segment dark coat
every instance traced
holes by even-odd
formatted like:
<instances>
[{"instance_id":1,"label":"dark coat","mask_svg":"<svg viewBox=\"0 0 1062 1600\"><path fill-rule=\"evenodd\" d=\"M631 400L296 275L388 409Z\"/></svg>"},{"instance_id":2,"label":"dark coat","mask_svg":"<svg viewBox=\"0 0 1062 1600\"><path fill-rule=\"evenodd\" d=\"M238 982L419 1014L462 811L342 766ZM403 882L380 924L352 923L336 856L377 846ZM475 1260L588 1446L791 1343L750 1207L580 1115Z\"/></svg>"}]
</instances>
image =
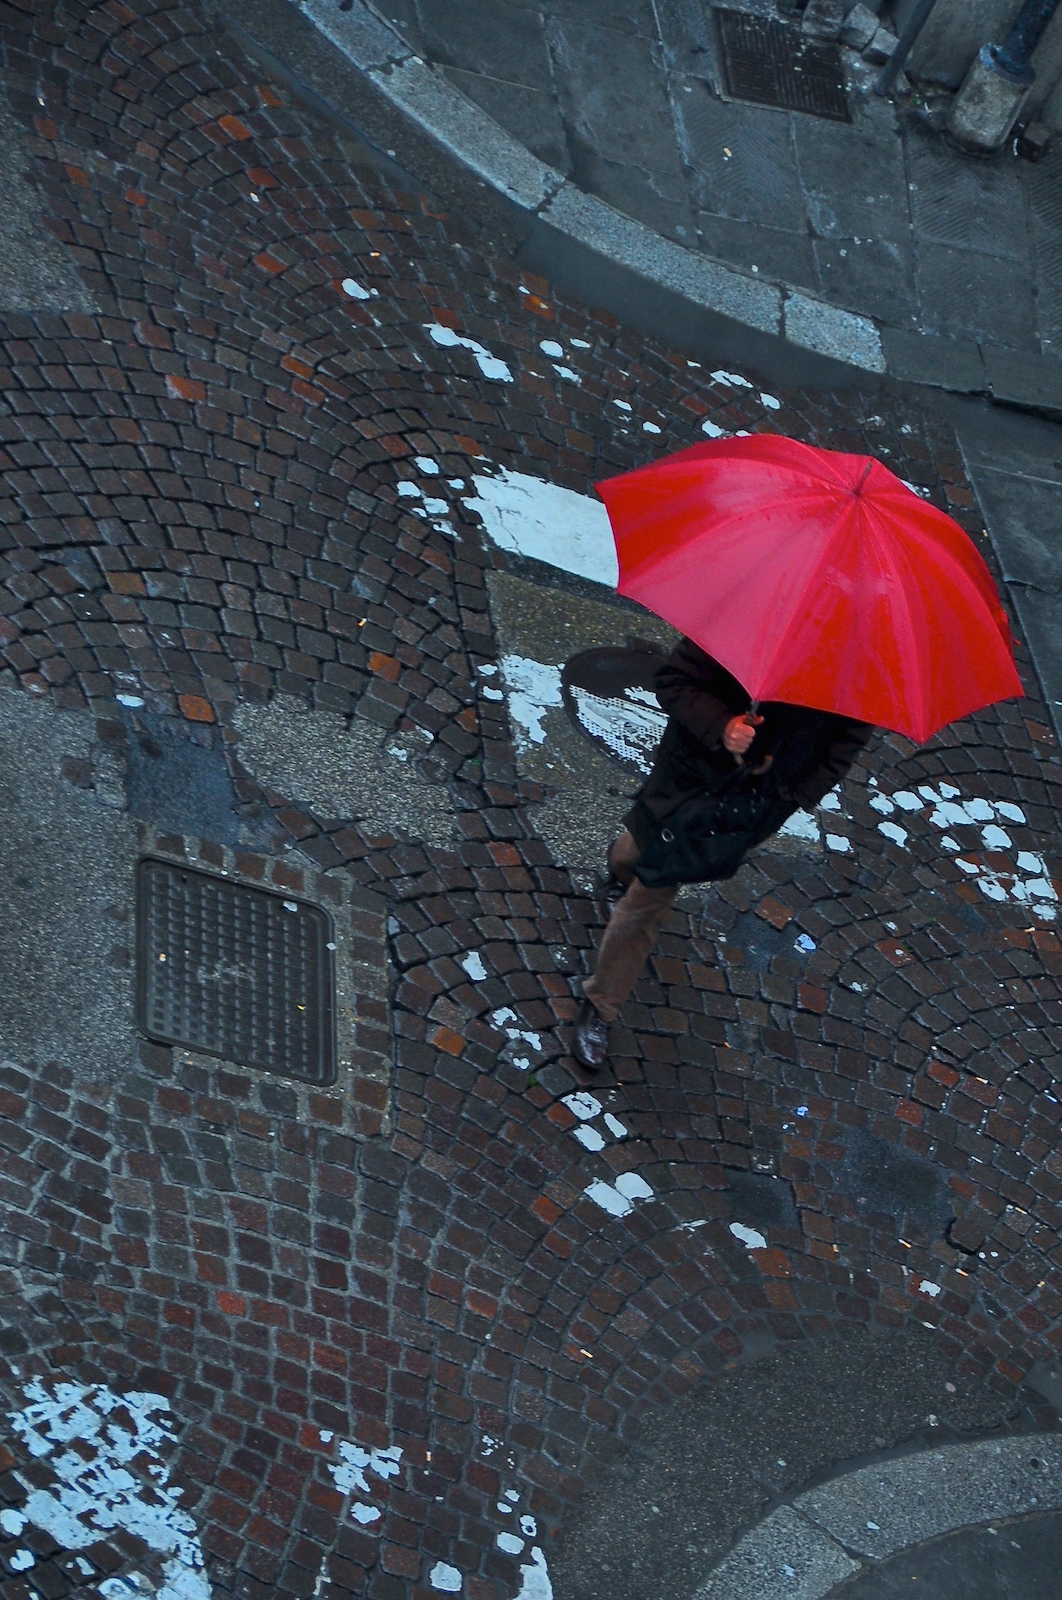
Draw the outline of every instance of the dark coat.
<instances>
[{"instance_id":1,"label":"dark coat","mask_svg":"<svg viewBox=\"0 0 1062 1600\"><path fill-rule=\"evenodd\" d=\"M625 821L643 853L653 844L659 854L661 825L685 801L698 794L714 793L735 774L735 758L722 743L728 721L750 709L751 697L728 671L691 641L685 638L656 672L655 693L669 720L655 756L654 766ZM732 875L748 850L775 832L797 809L814 807L845 775L874 730L868 724L779 702L763 702L758 708L764 719L744 760L754 768L768 755L774 756L769 778L778 795L762 827L742 839L742 849L727 876Z\"/></svg>"}]
</instances>

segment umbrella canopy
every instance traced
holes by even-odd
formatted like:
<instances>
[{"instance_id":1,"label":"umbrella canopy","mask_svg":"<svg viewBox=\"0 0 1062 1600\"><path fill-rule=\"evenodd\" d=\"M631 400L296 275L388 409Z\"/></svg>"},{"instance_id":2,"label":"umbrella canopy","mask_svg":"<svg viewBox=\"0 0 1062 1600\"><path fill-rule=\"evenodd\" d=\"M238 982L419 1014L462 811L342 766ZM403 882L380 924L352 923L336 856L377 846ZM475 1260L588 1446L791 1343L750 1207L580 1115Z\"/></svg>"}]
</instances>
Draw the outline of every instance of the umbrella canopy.
<instances>
[{"instance_id":1,"label":"umbrella canopy","mask_svg":"<svg viewBox=\"0 0 1062 1600\"><path fill-rule=\"evenodd\" d=\"M678 628L724 665L756 700L777 700L826 710L900 731L918 742L977 708L1024 692L1011 654L1009 625L990 573L970 539L952 518L923 500L874 458L817 449L779 436L762 435L705 442L597 486L608 512L619 556L620 590Z\"/></svg>"}]
</instances>

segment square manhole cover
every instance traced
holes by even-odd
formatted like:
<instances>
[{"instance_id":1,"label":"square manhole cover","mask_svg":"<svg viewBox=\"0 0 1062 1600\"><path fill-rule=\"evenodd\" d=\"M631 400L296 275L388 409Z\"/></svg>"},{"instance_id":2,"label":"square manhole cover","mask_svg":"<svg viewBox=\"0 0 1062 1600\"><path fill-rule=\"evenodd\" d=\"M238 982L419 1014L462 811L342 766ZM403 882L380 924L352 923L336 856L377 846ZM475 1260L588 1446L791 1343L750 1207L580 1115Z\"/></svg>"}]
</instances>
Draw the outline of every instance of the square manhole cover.
<instances>
[{"instance_id":1,"label":"square manhole cover","mask_svg":"<svg viewBox=\"0 0 1062 1600\"><path fill-rule=\"evenodd\" d=\"M772 17L719 7L716 12L722 46L723 69L727 93L734 99L846 122L851 120L845 91L844 69L838 44L804 37L799 27L789 26Z\"/></svg>"},{"instance_id":2,"label":"square manhole cover","mask_svg":"<svg viewBox=\"0 0 1062 1600\"><path fill-rule=\"evenodd\" d=\"M137 1003L139 1028L153 1039L218 1056L241 1065L316 1084L332 1083L336 1074L331 920L316 906L171 863L150 859L139 862L137 889Z\"/></svg>"}]
</instances>

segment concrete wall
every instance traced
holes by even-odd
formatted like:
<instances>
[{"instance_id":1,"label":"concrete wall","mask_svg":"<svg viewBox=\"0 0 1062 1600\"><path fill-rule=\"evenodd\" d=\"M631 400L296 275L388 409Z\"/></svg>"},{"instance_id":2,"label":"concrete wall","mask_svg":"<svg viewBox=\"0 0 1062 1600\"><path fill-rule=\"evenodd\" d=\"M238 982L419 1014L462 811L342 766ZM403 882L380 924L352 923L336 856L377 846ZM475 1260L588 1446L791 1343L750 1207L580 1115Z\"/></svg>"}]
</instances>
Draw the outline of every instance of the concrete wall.
<instances>
[{"instance_id":1,"label":"concrete wall","mask_svg":"<svg viewBox=\"0 0 1062 1600\"><path fill-rule=\"evenodd\" d=\"M907 62L911 78L958 89L982 44L1003 40L1023 0L938 0ZM1062 10L1060 6L1034 57L1037 79L1025 104L1027 113L1040 112L1053 127L1062 127ZM903 27L917 0L897 0L892 9L897 28Z\"/></svg>"}]
</instances>

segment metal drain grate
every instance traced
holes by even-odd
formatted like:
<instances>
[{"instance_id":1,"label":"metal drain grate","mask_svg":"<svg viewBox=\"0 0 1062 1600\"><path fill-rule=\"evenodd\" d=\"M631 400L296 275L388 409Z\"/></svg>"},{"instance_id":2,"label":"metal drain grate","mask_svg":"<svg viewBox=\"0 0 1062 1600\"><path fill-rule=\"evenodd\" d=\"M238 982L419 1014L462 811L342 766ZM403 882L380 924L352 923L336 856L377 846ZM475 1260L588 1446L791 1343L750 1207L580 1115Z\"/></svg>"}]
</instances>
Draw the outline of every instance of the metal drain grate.
<instances>
[{"instance_id":1,"label":"metal drain grate","mask_svg":"<svg viewBox=\"0 0 1062 1600\"><path fill-rule=\"evenodd\" d=\"M838 44L806 38L798 27L788 26L773 18L730 9L717 9L726 91L734 99L846 122L851 120L846 97L843 65Z\"/></svg>"},{"instance_id":2,"label":"metal drain grate","mask_svg":"<svg viewBox=\"0 0 1062 1600\"><path fill-rule=\"evenodd\" d=\"M330 1083L335 1077L332 935L329 917L318 907L163 861L143 860L138 866L137 989L138 1026L149 1037L227 1059L241 1065L316 1084Z\"/></svg>"}]
</instances>

